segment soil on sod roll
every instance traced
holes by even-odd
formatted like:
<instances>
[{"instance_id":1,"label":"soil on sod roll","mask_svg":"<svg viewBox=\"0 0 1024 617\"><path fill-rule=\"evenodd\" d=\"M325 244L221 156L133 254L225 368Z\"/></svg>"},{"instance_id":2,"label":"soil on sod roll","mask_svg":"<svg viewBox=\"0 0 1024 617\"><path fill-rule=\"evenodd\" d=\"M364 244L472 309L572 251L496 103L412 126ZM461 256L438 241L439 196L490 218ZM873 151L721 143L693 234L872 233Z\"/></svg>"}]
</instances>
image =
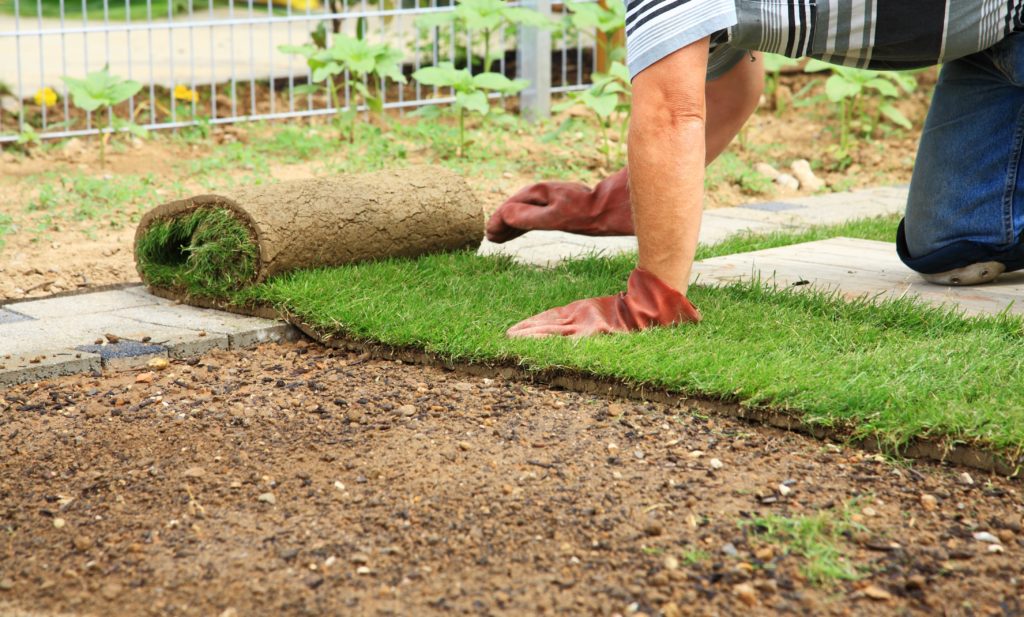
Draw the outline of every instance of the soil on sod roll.
<instances>
[{"instance_id":1,"label":"soil on sod roll","mask_svg":"<svg viewBox=\"0 0 1024 617\"><path fill-rule=\"evenodd\" d=\"M857 450L726 419L699 403L671 405L611 399L379 360L299 342L240 352L212 352L197 362L178 361L152 375L138 371L69 377L0 391L0 614L143 615L771 615L1020 615L1024 576L1020 483L933 465L893 463Z\"/></svg>"},{"instance_id":2,"label":"soil on sod roll","mask_svg":"<svg viewBox=\"0 0 1024 617\"><path fill-rule=\"evenodd\" d=\"M479 244L483 231L483 210L466 183L458 175L439 167L423 166L404 169L247 187L229 195L203 195L160 205L147 213L138 226L135 239L135 254L138 271L144 282L173 296L221 296L277 274L300 268L308 269L387 257L406 257L470 247Z\"/></svg>"}]
</instances>

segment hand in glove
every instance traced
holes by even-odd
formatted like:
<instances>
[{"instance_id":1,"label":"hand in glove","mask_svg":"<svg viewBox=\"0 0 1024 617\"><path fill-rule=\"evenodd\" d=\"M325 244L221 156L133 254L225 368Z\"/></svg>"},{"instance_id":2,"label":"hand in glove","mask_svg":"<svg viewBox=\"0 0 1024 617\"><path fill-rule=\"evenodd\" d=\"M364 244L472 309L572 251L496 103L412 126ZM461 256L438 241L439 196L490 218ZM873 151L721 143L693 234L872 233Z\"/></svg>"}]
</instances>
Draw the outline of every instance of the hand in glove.
<instances>
[{"instance_id":1,"label":"hand in glove","mask_svg":"<svg viewBox=\"0 0 1024 617\"><path fill-rule=\"evenodd\" d=\"M511 240L530 230L557 230L592 236L635 235L629 194L627 168L606 178L592 189L582 184L565 182L544 182L524 188L500 206L487 223L486 230L487 237L491 242L501 243Z\"/></svg>"},{"instance_id":2,"label":"hand in glove","mask_svg":"<svg viewBox=\"0 0 1024 617\"><path fill-rule=\"evenodd\" d=\"M626 332L681 323L700 321L701 315L683 294L664 283L660 278L638 267L630 276L626 292L611 296L581 300L540 313L513 326L507 332L507 336L537 338L554 335L567 336L585 336L601 333Z\"/></svg>"}]
</instances>

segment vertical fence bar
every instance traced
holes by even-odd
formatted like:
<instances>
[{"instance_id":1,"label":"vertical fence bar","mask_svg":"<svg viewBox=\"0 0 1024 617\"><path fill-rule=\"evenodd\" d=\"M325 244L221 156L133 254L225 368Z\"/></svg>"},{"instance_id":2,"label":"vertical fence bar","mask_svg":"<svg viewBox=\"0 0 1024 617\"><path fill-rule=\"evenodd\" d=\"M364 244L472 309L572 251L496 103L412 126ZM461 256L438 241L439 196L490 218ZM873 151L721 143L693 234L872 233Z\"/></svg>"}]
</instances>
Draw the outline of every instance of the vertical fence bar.
<instances>
[{"instance_id":1,"label":"vertical fence bar","mask_svg":"<svg viewBox=\"0 0 1024 617\"><path fill-rule=\"evenodd\" d=\"M550 117L551 90L551 34L549 30L540 28L523 26L520 30L519 43L517 51L518 76L530 82L520 95L520 113L531 122ZM551 0L525 0L522 5L535 10L546 16L551 17Z\"/></svg>"},{"instance_id":2,"label":"vertical fence bar","mask_svg":"<svg viewBox=\"0 0 1024 617\"><path fill-rule=\"evenodd\" d=\"M39 92L43 93L41 109L41 130L45 131L48 125L47 110L47 105L43 91L46 86L45 79L45 66L44 55L45 43L42 35L38 35L39 53L39 80L40 78ZM43 26L42 15L43 17L42 0L37 0L37 25L40 32Z\"/></svg>"}]
</instances>

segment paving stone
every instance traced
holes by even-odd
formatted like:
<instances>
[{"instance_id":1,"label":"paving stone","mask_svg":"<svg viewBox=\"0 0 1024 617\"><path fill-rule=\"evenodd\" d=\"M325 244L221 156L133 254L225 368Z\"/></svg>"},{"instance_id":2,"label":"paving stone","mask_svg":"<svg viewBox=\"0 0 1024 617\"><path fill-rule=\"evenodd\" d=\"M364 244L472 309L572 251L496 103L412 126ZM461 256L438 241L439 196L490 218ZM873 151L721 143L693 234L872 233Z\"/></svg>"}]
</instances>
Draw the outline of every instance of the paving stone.
<instances>
[{"instance_id":1,"label":"paving stone","mask_svg":"<svg viewBox=\"0 0 1024 617\"><path fill-rule=\"evenodd\" d=\"M76 350L92 353L100 356L104 367L113 370L123 370L145 366L151 359L168 356L168 351L164 346L141 343L134 341L119 341L119 343L98 345L94 344L77 346Z\"/></svg>"},{"instance_id":2,"label":"paving stone","mask_svg":"<svg viewBox=\"0 0 1024 617\"><path fill-rule=\"evenodd\" d=\"M248 331L228 334L229 348L234 349L248 348L262 343L300 340L304 336L300 330L290 324L281 322L272 322L272 326L265 326Z\"/></svg>"},{"instance_id":3,"label":"paving stone","mask_svg":"<svg viewBox=\"0 0 1024 617\"><path fill-rule=\"evenodd\" d=\"M6 386L92 371L101 370L101 360L100 355L65 349L47 349L29 355L13 355L10 359L0 355L0 386Z\"/></svg>"},{"instance_id":4,"label":"paving stone","mask_svg":"<svg viewBox=\"0 0 1024 617\"><path fill-rule=\"evenodd\" d=\"M765 202L763 203L749 204L738 207L772 212L777 212L807 208L807 205L782 202Z\"/></svg>"},{"instance_id":5,"label":"paving stone","mask_svg":"<svg viewBox=\"0 0 1024 617\"><path fill-rule=\"evenodd\" d=\"M4 308L38 319L107 312L119 309L156 304L156 298L152 296L147 297L130 291L122 290L113 290L109 291L89 293L6 304Z\"/></svg>"},{"instance_id":6,"label":"paving stone","mask_svg":"<svg viewBox=\"0 0 1024 617\"><path fill-rule=\"evenodd\" d=\"M199 337L199 331L149 324L108 313L91 313L20 322L0 326L0 354L29 354L39 349L65 347L70 349L82 345L94 344L97 339L103 339L108 332L123 339L141 342L148 337L149 343L166 345L169 350L172 345L185 345L189 349L207 350L214 347L228 348L227 335L213 334L207 337ZM196 345L188 347L189 343L194 341Z\"/></svg>"},{"instance_id":7,"label":"paving stone","mask_svg":"<svg viewBox=\"0 0 1024 617\"><path fill-rule=\"evenodd\" d=\"M0 325L30 320L33 318L23 314L7 309L0 307Z\"/></svg>"}]
</instances>

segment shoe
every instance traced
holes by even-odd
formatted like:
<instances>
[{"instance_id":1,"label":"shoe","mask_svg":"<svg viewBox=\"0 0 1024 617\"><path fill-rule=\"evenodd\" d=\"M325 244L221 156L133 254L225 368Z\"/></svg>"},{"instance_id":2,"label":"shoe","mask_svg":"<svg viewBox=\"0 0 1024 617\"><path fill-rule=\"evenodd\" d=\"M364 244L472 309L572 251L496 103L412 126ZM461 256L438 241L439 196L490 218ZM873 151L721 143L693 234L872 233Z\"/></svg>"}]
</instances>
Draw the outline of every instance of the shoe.
<instances>
[{"instance_id":1,"label":"shoe","mask_svg":"<svg viewBox=\"0 0 1024 617\"><path fill-rule=\"evenodd\" d=\"M930 283L951 286L966 286L987 283L993 281L1007 269L1003 263L993 261L977 263L944 272L932 274L921 274L922 279Z\"/></svg>"}]
</instances>

